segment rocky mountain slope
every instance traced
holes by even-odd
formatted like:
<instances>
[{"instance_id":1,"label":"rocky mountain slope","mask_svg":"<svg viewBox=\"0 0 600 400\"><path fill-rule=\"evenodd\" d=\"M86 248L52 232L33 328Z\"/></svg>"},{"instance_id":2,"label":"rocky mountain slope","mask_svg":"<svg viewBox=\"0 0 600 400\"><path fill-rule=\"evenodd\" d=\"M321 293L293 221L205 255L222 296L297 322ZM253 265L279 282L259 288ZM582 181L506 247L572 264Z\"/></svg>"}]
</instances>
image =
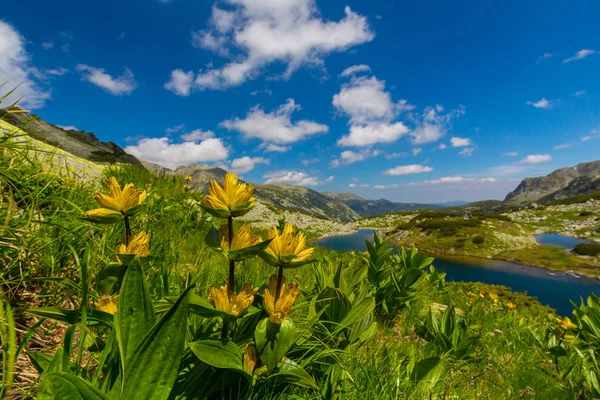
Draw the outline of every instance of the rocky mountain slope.
<instances>
[{"instance_id":1,"label":"rocky mountain slope","mask_svg":"<svg viewBox=\"0 0 600 400\"><path fill-rule=\"evenodd\" d=\"M20 128L30 136L37 140L70 153L77 157L99 164L128 163L142 166L141 162L135 157L127 153L120 147L112 142L102 142L92 133L83 131L71 130L66 130L44 121L33 114L25 113L7 113L0 109L0 114L5 122Z\"/></svg>"},{"instance_id":2,"label":"rocky mountain slope","mask_svg":"<svg viewBox=\"0 0 600 400\"><path fill-rule=\"evenodd\" d=\"M579 164L573 167L559 169L544 177L532 178L527 178L522 181L517 188L506 196L505 201L513 204L526 203L550 196L554 193L566 188L575 180L579 178L586 177L590 178L597 176L600 178L600 161L595 161ZM568 195L569 191L574 191L577 189L571 188L561 195ZM576 186L583 186L580 181ZM586 190L581 187L580 190Z\"/></svg>"},{"instance_id":3,"label":"rocky mountain slope","mask_svg":"<svg viewBox=\"0 0 600 400\"><path fill-rule=\"evenodd\" d=\"M440 209L444 206L431 204L409 203L403 203L393 202L386 199L370 200L365 199L351 193L340 193L324 192L322 194L332 199L342 202L355 212L362 217L366 217L381 214L399 211L411 211L425 209Z\"/></svg>"}]
</instances>

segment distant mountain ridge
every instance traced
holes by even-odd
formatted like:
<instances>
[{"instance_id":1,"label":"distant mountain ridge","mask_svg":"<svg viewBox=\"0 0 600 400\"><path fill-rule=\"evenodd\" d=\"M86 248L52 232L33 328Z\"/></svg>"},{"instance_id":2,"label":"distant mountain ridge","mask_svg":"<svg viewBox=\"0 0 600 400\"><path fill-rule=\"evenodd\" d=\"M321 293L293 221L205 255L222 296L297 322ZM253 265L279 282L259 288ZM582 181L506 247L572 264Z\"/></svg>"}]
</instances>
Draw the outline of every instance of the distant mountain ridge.
<instances>
[{"instance_id":1,"label":"distant mountain ridge","mask_svg":"<svg viewBox=\"0 0 600 400\"><path fill-rule=\"evenodd\" d=\"M393 202L386 199L368 200L360 197L352 193L341 193L323 192L322 194L334 200L340 201L347 205L352 210L362 217L366 217L393 212L404 211L411 211L425 209L439 209L444 208L442 205L415 203L405 203Z\"/></svg>"}]
</instances>

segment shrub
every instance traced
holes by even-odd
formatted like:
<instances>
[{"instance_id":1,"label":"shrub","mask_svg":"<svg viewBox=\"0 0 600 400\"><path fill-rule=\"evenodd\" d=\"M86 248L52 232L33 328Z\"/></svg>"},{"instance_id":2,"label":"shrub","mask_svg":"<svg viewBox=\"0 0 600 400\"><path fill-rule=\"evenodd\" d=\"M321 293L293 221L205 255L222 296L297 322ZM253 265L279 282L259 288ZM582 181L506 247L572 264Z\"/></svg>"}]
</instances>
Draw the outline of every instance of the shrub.
<instances>
[{"instance_id":1,"label":"shrub","mask_svg":"<svg viewBox=\"0 0 600 400\"><path fill-rule=\"evenodd\" d=\"M591 211L583 211L579 213L580 218L581 217L585 217L593 215L593 212Z\"/></svg>"},{"instance_id":2,"label":"shrub","mask_svg":"<svg viewBox=\"0 0 600 400\"><path fill-rule=\"evenodd\" d=\"M576 254L588 256L595 256L599 254L600 254L600 244L596 243L586 243L582 244L578 244L573 250Z\"/></svg>"},{"instance_id":3,"label":"shrub","mask_svg":"<svg viewBox=\"0 0 600 400\"><path fill-rule=\"evenodd\" d=\"M480 236L475 236L472 240L473 244L477 244L478 245L483 244L485 240L484 237Z\"/></svg>"},{"instance_id":4,"label":"shrub","mask_svg":"<svg viewBox=\"0 0 600 400\"><path fill-rule=\"evenodd\" d=\"M454 246L456 249L460 249L464 248L465 244L465 243L466 242L462 241L457 240L456 242L455 240Z\"/></svg>"}]
</instances>

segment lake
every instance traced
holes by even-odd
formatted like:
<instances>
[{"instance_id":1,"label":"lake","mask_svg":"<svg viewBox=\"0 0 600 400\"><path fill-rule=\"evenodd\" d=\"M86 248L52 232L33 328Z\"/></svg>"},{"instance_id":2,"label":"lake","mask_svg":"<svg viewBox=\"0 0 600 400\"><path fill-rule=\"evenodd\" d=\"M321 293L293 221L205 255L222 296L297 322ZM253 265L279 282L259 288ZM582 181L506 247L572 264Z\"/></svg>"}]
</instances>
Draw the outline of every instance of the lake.
<instances>
[{"instance_id":1,"label":"lake","mask_svg":"<svg viewBox=\"0 0 600 400\"><path fill-rule=\"evenodd\" d=\"M469 257L461 260L438 258L434 261L434 266L439 270L445 271L447 281L483 282L489 284L501 285L509 287L514 291L525 292L531 296L535 297L543 304L556 309L559 315L571 315L572 307L569 300L573 298L578 304L580 296L586 299L591 292L600 295L600 281L594 279L576 278L568 274L551 271L543 268L533 267L497 260L491 260ZM320 246L334 250L349 250L366 251L365 239L373 240L373 231L363 229L351 235L326 237L315 242Z\"/></svg>"},{"instance_id":2,"label":"lake","mask_svg":"<svg viewBox=\"0 0 600 400\"><path fill-rule=\"evenodd\" d=\"M584 239L574 238L558 234L552 233L547 234L543 234L535 235L535 238L538 243L542 245L549 246L558 247L566 249L572 249L579 244L586 243L590 243L590 241Z\"/></svg>"}]
</instances>

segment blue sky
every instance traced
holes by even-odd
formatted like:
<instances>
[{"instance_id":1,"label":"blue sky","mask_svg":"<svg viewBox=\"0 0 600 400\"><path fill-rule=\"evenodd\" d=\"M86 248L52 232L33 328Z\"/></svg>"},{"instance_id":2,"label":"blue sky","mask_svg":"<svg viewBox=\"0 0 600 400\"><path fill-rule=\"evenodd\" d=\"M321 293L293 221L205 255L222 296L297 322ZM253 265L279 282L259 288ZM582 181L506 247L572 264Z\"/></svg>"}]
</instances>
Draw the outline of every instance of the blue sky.
<instances>
[{"instance_id":1,"label":"blue sky","mask_svg":"<svg viewBox=\"0 0 600 400\"><path fill-rule=\"evenodd\" d=\"M165 0L83 2L25 0L4 5L0 25L0 80L18 83L22 104L53 124L94 132L102 141L114 141L138 157L170 167L194 163L221 166L235 171L250 182L282 182L305 185L321 191L350 191L367 198L383 198L407 202L435 202L503 198L523 177L542 175L561 167L597 159L600 140L600 47L599 1L439 1L419 2L338 0L225 0L221 1Z\"/></svg>"}]
</instances>

